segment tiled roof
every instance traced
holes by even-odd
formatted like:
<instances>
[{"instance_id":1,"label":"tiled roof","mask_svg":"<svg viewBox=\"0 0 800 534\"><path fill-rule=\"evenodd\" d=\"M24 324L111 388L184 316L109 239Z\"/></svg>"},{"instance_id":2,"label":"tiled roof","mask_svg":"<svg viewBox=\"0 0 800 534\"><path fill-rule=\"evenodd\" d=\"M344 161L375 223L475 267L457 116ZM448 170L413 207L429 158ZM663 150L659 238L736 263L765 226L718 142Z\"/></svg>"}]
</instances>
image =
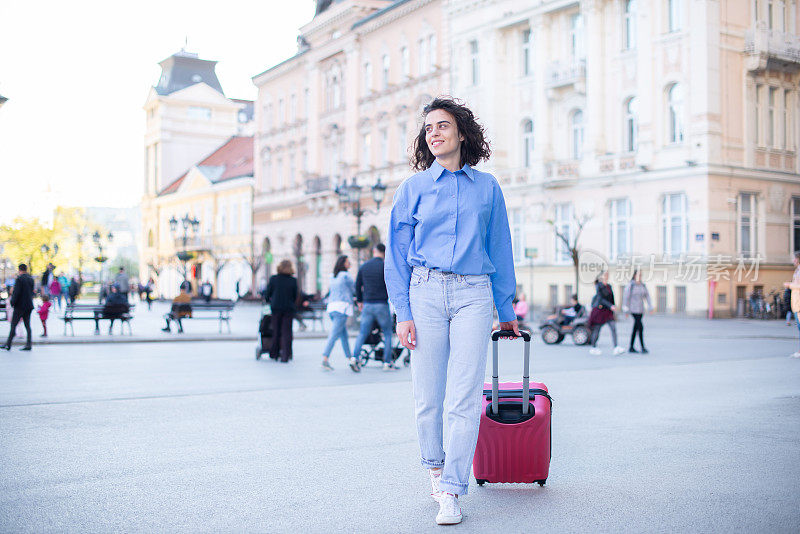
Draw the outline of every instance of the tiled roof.
<instances>
[{"instance_id":1,"label":"tiled roof","mask_svg":"<svg viewBox=\"0 0 800 534\"><path fill-rule=\"evenodd\" d=\"M233 136L220 147L193 167L197 167L213 184L236 178L248 176L253 176L254 169L253 162L253 136ZM159 196L176 192L187 175L188 171L159 192Z\"/></svg>"}]
</instances>

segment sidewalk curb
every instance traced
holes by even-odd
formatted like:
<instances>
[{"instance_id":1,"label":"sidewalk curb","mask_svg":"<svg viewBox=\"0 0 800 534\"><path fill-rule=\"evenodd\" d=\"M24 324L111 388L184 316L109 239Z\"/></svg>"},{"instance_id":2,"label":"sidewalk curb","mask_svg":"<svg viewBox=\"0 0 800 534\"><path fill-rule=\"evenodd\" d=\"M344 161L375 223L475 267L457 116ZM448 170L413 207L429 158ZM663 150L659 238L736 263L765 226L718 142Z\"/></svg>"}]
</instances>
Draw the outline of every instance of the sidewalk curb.
<instances>
[{"instance_id":1,"label":"sidewalk curb","mask_svg":"<svg viewBox=\"0 0 800 534\"><path fill-rule=\"evenodd\" d=\"M165 337L104 336L64 338L56 339L34 340L32 346L61 345L103 344L126 343L164 343L187 342L213 342L230 341L239 342L243 341L258 342L258 335L233 335L221 334L216 336L206 334L202 335L186 335ZM295 333L294 339L325 339L328 334L323 332L315 333ZM20 341L16 340L11 344L15 347L24 345L24 339Z\"/></svg>"}]
</instances>

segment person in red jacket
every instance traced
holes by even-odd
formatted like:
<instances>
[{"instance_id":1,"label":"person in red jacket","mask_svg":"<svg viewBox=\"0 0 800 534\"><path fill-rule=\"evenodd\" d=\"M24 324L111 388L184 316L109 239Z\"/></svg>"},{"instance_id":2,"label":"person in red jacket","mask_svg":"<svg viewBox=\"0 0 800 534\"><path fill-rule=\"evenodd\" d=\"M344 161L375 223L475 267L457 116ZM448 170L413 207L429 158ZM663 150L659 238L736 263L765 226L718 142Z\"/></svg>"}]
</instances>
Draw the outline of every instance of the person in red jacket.
<instances>
[{"instance_id":1,"label":"person in red jacket","mask_svg":"<svg viewBox=\"0 0 800 534\"><path fill-rule=\"evenodd\" d=\"M47 329L46 322L49 315L49 310L52 305L48 296L46 295L42 295L42 304L37 308L37 312L40 318L42 325L43 330L42 337L47 337Z\"/></svg>"}]
</instances>

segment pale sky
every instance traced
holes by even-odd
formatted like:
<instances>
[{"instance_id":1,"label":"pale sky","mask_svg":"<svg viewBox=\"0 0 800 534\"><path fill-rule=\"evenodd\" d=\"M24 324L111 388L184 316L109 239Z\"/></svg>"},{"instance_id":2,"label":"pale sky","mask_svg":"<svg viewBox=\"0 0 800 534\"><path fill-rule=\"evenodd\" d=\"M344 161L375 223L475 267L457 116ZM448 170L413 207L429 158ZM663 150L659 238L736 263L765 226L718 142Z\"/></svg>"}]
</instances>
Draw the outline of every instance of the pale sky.
<instances>
[{"instance_id":1,"label":"pale sky","mask_svg":"<svg viewBox=\"0 0 800 534\"><path fill-rule=\"evenodd\" d=\"M315 0L190 0L139 0L131 2L43 0L1 0L0 7L0 94L9 99L0 110L0 225L17 216L49 217L55 205L124 207L138 204L142 193L144 116L142 109L150 87L156 83L160 74L158 62L178 51L188 37L187 51L198 53L201 58L218 61L217 74L226 96L253 100L257 94L250 78L295 53L298 29L313 18Z\"/></svg>"}]
</instances>

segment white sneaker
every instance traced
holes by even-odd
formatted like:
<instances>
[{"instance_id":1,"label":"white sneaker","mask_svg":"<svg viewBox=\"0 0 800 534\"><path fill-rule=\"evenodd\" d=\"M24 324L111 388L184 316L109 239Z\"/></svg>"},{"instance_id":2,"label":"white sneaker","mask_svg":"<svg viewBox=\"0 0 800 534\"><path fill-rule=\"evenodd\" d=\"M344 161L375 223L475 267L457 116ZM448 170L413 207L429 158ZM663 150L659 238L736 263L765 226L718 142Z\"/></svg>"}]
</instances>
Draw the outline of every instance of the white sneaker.
<instances>
[{"instance_id":1,"label":"white sneaker","mask_svg":"<svg viewBox=\"0 0 800 534\"><path fill-rule=\"evenodd\" d=\"M442 493L439 501L440 505L439 511L436 517L436 523L440 525L457 524L462 521L462 514L457 496L450 493Z\"/></svg>"},{"instance_id":2,"label":"white sneaker","mask_svg":"<svg viewBox=\"0 0 800 534\"><path fill-rule=\"evenodd\" d=\"M433 469L428 469L431 482L432 489L431 496L435 501L440 502L441 492L439 489L439 483L442 473L442 469L435 470Z\"/></svg>"},{"instance_id":3,"label":"white sneaker","mask_svg":"<svg viewBox=\"0 0 800 534\"><path fill-rule=\"evenodd\" d=\"M384 362L382 371L391 371L399 369L397 367L390 363L385 363Z\"/></svg>"},{"instance_id":4,"label":"white sneaker","mask_svg":"<svg viewBox=\"0 0 800 534\"><path fill-rule=\"evenodd\" d=\"M603 352L599 349L595 347L594 347L590 349L589 352L592 355L601 355L602 353Z\"/></svg>"},{"instance_id":5,"label":"white sneaker","mask_svg":"<svg viewBox=\"0 0 800 534\"><path fill-rule=\"evenodd\" d=\"M790 355L790 357L795 358L800 358L800 351L799 351Z\"/></svg>"},{"instance_id":6,"label":"white sneaker","mask_svg":"<svg viewBox=\"0 0 800 534\"><path fill-rule=\"evenodd\" d=\"M624 353L625 351L624 347L618 346L613 349L613 354L615 355L619 355Z\"/></svg>"}]
</instances>

